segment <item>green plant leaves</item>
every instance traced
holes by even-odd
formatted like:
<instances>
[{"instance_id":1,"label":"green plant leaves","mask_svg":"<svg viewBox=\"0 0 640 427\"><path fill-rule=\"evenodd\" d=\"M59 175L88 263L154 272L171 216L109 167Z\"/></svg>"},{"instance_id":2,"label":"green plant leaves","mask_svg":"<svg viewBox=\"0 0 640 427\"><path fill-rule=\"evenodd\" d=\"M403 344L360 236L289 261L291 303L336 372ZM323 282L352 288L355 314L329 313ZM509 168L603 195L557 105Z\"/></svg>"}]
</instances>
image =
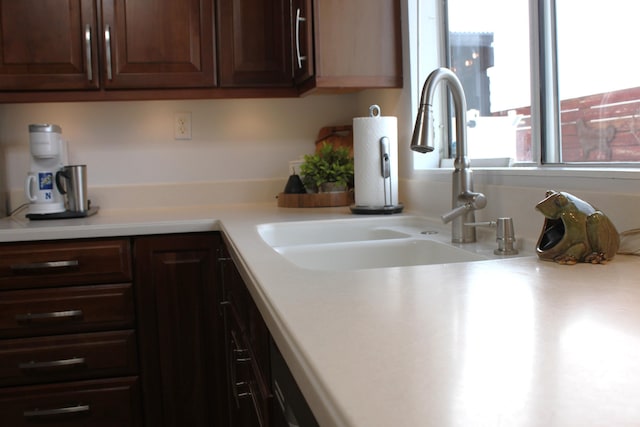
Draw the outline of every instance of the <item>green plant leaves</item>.
<instances>
[{"instance_id":1,"label":"green plant leaves","mask_svg":"<svg viewBox=\"0 0 640 427\"><path fill-rule=\"evenodd\" d=\"M307 188L319 189L322 184L328 182L334 182L338 185L347 186L351 185L354 177L354 167L353 158L350 158L349 149L345 147L335 147L325 142L316 154L308 155L304 155L304 163L300 166L300 171L303 176L303 182Z\"/></svg>"}]
</instances>

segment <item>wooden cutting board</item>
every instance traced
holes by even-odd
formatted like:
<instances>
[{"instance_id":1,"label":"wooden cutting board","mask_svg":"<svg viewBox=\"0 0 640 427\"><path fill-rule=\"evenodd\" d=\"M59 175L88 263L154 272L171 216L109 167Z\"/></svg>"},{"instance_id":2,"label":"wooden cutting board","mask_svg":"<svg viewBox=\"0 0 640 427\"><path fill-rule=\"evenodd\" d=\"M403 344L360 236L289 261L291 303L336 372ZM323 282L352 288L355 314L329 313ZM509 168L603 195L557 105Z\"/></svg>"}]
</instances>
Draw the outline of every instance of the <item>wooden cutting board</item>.
<instances>
[{"instance_id":1,"label":"wooden cutting board","mask_svg":"<svg viewBox=\"0 0 640 427\"><path fill-rule=\"evenodd\" d=\"M325 142L336 147L347 147L350 151L351 158L353 155L353 130L352 125L343 125L339 126L330 126L321 128L315 143L317 153Z\"/></svg>"}]
</instances>

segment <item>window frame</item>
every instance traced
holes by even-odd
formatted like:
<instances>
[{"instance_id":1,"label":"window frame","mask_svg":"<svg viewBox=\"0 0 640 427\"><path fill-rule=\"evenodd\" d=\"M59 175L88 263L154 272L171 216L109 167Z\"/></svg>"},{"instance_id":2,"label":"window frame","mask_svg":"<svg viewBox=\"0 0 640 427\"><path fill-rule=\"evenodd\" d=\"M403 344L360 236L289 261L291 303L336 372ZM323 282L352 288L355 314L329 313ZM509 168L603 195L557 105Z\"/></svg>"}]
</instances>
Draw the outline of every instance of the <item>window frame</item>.
<instances>
[{"instance_id":1,"label":"window frame","mask_svg":"<svg viewBox=\"0 0 640 427\"><path fill-rule=\"evenodd\" d=\"M619 176L624 172L625 178L629 178L629 174L636 175L640 180L640 162L563 162L560 129L561 106L558 83L558 65L556 43L556 19L555 0L529 0L530 58L531 128L532 153L533 161L517 161L507 168L515 170L526 168L531 172L532 168L542 171L559 170L593 171L599 176L604 172L615 172L614 176ZM435 0L440 8L440 34L442 42L439 48L440 63L450 68L451 60L449 53L448 0ZM450 157L451 130L449 126L442 138L442 144L445 148L440 151L443 159ZM444 109L450 109L450 103L444 103Z\"/></svg>"}]
</instances>

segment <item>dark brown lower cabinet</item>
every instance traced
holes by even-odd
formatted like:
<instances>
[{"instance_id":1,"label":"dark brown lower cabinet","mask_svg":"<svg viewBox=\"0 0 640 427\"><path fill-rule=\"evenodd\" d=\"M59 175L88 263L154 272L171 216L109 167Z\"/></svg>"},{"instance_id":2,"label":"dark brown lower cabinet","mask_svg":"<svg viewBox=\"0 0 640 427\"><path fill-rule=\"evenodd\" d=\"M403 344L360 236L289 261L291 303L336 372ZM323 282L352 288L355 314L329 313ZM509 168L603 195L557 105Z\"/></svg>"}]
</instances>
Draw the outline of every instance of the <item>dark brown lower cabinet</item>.
<instances>
[{"instance_id":1,"label":"dark brown lower cabinet","mask_svg":"<svg viewBox=\"0 0 640 427\"><path fill-rule=\"evenodd\" d=\"M130 240L126 238L0 243L0 425L10 427L31 426L68 427L142 427L141 400L131 263Z\"/></svg>"},{"instance_id":2,"label":"dark brown lower cabinet","mask_svg":"<svg viewBox=\"0 0 640 427\"><path fill-rule=\"evenodd\" d=\"M142 395L146 426L161 427L205 427L224 425L225 400L222 392L224 381L223 365L219 359L222 350L218 347L220 331L216 271L217 250L220 244L220 234L214 233L148 236L134 239L134 254L136 299Z\"/></svg>"},{"instance_id":3,"label":"dark brown lower cabinet","mask_svg":"<svg viewBox=\"0 0 640 427\"><path fill-rule=\"evenodd\" d=\"M219 266L220 287L221 295L221 316L223 327L225 369L227 373L226 384L228 411L228 425L232 427L266 427L272 424L272 406L273 398L271 387L269 353L270 337L268 329L243 280L224 246L220 249Z\"/></svg>"},{"instance_id":4,"label":"dark brown lower cabinet","mask_svg":"<svg viewBox=\"0 0 640 427\"><path fill-rule=\"evenodd\" d=\"M269 332L239 272L226 250L220 232L172 234L114 239L92 239L61 242L16 243L0 245L0 334L0 426L46 425L56 427L88 426L95 427L218 427L267 427L273 423ZM63 259L78 260L78 267L15 274L16 266L45 265Z\"/></svg>"}]
</instances>

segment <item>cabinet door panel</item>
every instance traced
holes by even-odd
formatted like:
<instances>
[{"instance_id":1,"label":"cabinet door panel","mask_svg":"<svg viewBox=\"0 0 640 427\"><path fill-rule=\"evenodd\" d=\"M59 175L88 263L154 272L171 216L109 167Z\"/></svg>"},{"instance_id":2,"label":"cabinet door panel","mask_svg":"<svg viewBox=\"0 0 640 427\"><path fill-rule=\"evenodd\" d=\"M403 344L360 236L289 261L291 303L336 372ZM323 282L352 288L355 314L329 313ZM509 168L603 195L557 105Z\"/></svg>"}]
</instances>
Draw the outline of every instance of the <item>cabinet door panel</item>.
<instances>
[{"instance_id":1,"label":"cabinet door panel","mask_svg":"<svg viewBox=\"0 0 640 427\"><path fill-rule=\"evenodd\" d=\"M209 87L215 84L214 71L213 0L104 0L103 5L102 29L104 40L104 88L170 88Z\"/></svg>"},{"instance_id":2,"label":"cabinet door panel","mask_svg":"<svg viewBox=\"0 0 640 427\"><path fill-rule=\"evenodd\" d=\"M165 236L136 238L135 244L138 311L138 331L145 412L148 425L159 426L206 426L215 425L220 414L215 407L223 380L218 369L217 324L218 309L215 285L215 262L219 235L209 235Z\"/></svg>"},{"instance_id":3,"label":"cabinet door panel","mask_svg":"<svg viewBox=\"0 0 640 427\"><path fill-rule=\"evenodd\" d=\"M5 90L91 89L99 88L95 8L93 0L0 0L0 89Z\"/></svg>"},{"instance_id":4,"label":"cabinet door panel","mask_svg":"<svg viewBox=\"0 0 640 427\"><path fill-rule=\"evenodd\" d=\"M292 86L291 56L291 31L289 2L282 0L221 0L219 4L218 20L220 47L220 83L222 87Z\"/></svg>"},{"instance_id":5,"label":"cabinet door panel","mask_svg":"<svg viewBox=\"0 0 640 427\"><path fill-rule=\"evenodd\" d=\"M402 87L402 58L400 0L324 0L313 2L313 21L314 71L313 78L303 84L301 88L304 92L310 89L343 90L353 90L369 88Z\"/></svg>"}]
</instances>

